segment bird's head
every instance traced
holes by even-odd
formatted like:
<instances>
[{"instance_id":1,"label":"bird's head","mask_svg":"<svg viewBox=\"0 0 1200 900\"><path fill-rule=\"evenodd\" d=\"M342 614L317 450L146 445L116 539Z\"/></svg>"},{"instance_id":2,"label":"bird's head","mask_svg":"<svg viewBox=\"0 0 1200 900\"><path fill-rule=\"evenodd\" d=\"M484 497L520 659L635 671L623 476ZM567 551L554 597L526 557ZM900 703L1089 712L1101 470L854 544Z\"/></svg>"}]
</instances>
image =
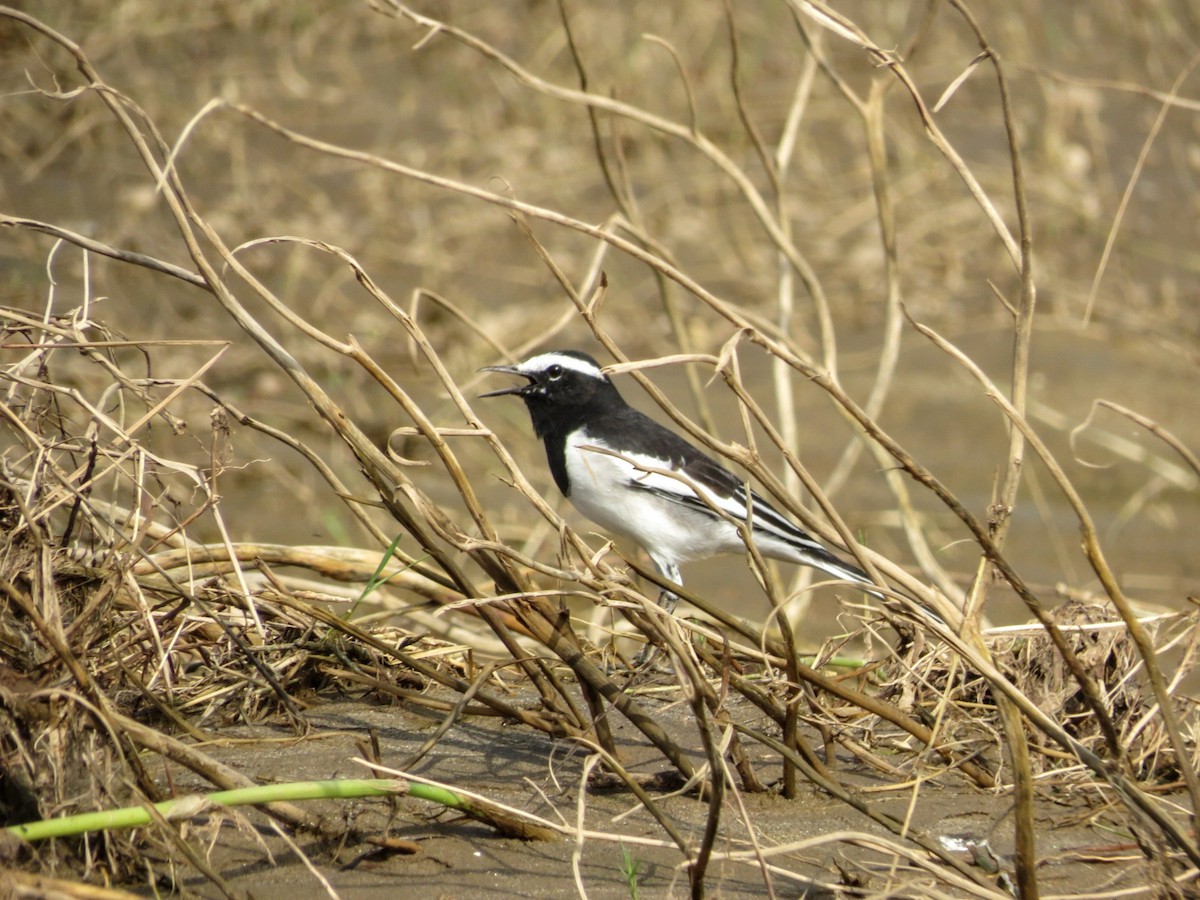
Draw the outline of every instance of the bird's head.
<instances>
[{"instance_id":1,"label":"bird's head","mask_svg":"<svg viewBox=\"0 0 1200 900\"><path fill-rule=\"evenodd\" d=\"M525 402L534 418L535 426L541 431L541 417L547 415L570 415L587 409L600 400L616 393L616 389L595 359L582 352L570 350L558 350L537 355L514 366L487 366L480 370L514 375L526 379L525 383L482 394L481 398L509 395L519 396Z\"/></svg>"}]
</instances>

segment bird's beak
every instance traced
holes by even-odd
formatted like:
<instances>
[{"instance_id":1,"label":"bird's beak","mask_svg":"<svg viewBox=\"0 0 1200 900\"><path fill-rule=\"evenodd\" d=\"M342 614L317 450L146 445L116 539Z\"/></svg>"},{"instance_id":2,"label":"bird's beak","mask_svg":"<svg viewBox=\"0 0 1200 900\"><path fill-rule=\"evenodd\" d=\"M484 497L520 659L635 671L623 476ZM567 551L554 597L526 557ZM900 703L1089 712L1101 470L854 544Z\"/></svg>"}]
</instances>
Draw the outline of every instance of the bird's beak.
<instances>
[{"instance_id":1,"label":"bird's beak","mask_svg":"<svg viewBox=\"0 0 1200 900\"><path fill-rule=\"evenodd\" d=\"M507 395L523 396L526 389L533 383L533 379L521 372L514 366L485 366L478 371L498 372L505 374L516 375L527 379L529 383L497 390L479 395L479 399Z\"/></svg>"}]
</instances>

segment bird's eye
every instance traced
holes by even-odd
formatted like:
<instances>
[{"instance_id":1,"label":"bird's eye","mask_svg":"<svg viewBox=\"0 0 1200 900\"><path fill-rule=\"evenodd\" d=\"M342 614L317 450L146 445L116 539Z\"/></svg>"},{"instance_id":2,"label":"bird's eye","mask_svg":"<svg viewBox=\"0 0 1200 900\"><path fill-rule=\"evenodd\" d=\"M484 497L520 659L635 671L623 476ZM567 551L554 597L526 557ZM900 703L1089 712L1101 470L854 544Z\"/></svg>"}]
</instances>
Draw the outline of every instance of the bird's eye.
<instances>
[{"instance_id":1,"label":"bird's eye","mask_svg":"<svg viewBox=\"0 0 1200 900\"><path fill-rule=\"evenodd\" d=\"M553 364L547 370L547 376L550 381L557 381L562 377L564 370L562 366L557 364Z\"/></svg>"}]
</instances>

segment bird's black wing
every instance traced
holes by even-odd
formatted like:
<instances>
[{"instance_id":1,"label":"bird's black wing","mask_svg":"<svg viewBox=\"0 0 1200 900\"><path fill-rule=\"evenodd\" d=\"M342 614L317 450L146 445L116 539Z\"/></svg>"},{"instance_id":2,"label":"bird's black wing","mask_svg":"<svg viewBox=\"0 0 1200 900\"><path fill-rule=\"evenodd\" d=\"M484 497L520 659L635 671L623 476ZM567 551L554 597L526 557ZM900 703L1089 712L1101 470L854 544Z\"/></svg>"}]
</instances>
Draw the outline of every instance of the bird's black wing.
<instances>
[{"instance_id":1,"label":"bird's black wing","mask_svg":"<svg viewBox=\"0 0 1200 900\"><path fill-rule=\"evenodd\" d=\"M636 410L630 408L623 415L620 433L627 434L636 428L640 453L628 455L629 460L639 466L669 470L680 477L632 475L629 486L652 492L663 498L689 508L704 510L712 515L714 506L735 521L744 520L749 516L756 534L778 540L795 551L793 561L814 565L840 577L869 584L873 581L858 567L843 561L751 489L731 471L678 435ZM703 498L693 489L693 485L706 493ZM611 448L616 442L610 437L606 441Z\"/></svg>"}]
</instances>

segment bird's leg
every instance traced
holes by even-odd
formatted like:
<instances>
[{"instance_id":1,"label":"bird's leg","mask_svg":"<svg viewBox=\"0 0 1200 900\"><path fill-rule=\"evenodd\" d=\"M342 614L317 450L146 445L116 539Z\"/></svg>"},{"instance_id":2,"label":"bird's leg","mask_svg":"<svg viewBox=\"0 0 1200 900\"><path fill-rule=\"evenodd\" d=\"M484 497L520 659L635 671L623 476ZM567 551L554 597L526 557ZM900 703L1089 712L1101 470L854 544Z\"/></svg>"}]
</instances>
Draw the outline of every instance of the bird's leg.
<instances>
[{"instance_id":1,"label":"bird's leg","mask_svg":"<svg viewBox=\"0 0 1200 900\"><path fill-rule=\"evenodd\" d=\"M678 585L682 585L682 577L678 564L673 560L652 555L651 559L657 572L666 580ZM660 592L657 604L669 613L673 612L680 598L672 591L664 587Z\"/></svg>"},{"instance_id":2,"label":"bird's leg","mask_svg":"<svg viewBox=\"0 0 1200 900\"><path fill-rule=\"evenodd\" d=\"M669 613L673 613L678 603L679 598L676 594L670 591L663 589L660 593L657 601L659 606Z\"/></svg>"},{"instance_id":3,"label":"bird's leg","mask_svg":"<svg viewBox=\"0 0 1200 900\"><path fill-rule=\"evenodd\" d=\"M657 656L659 648L647 638L647 641L634 658L633 663L634 668L640 669L653 660Z\"/></svg>"},{"instance_id":4,"label":"bird's leg","mask_svg":"<svg viewBox=\"0 0 1200 900\"><path fill-rule=\"evenodd\" d=\"M678 564L668 560L651 557L656 569L665 579L677 584L682 584L682 579ZM673 613L678 603L679 597L672 591L663 587L656 603L669 614ZM640 667L652 660L657 651L657 647L648 641L634 659L635 666Z\"/></svg>"}]
</instances>

